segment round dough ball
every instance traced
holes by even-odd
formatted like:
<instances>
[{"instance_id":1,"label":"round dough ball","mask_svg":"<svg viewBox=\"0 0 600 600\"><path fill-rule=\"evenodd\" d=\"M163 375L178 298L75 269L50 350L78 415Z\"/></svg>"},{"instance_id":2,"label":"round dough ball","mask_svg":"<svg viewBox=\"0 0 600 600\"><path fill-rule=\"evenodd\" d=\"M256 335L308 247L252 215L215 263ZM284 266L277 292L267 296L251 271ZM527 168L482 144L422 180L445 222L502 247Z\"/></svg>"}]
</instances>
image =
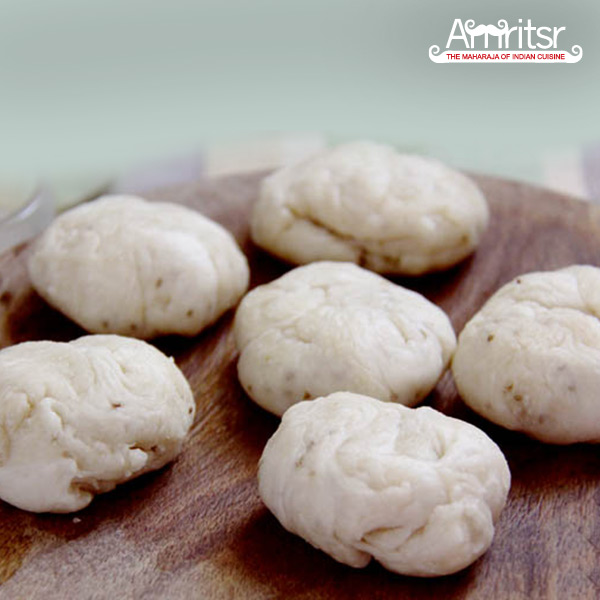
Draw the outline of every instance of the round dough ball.
<instances>
[{"instance_id":1,"label":"round dough ball","mask_svg":"<svg viewBox=\"0 0 600 600\"><path fill-rule=\"evenodd\" d=\"M234 324L235 341L239 350L238 377L247 394L262 407L278 415L297 402L339 391L363 393L384 400L414 405L426 396L436 384L447 366L456 345L456 338L451 323L444 312L419 294L394 284L380 276L350 263L321 262L294 269L271 283L258 287L245 297L238 308Z\"/></svg>"},{"instance_id":2,"label":"round dough ball","mask_svg":"<svg viewBox=\"0 0 600 600\"><path fill-rule=\"evenodd\" d=\"M71 512L87 507L95 494L111 490L118 484L160 467L175 458L193 421L195 410L194 398L185 378L174 362L152 346L139 340L111 335L85 336L69 343L47 342L27 342L0 350L0 498L22 509L37 512Z\"/></svg>"},{"instance_id":3,"label":"round dough ball","mask_svg":"<svg viewBox=\"0 0 600 600\"><path fill-rule=\"evenodd\" d=\"M284 168L265 179L251 219L251 234L255 244L296 265L321 260L353 261L377 272L415 275L450 267L472 253L488 223L489 211L483 194L469 178L433 159L398 153L391 147L368 142L357 142L330 149L300 164Z\"/></svg>"},{"instance_id":4,"label":"round dough ball","mask_svg":"<svg viewBox=\"0 0 600 600\"><path fill-rule=\"evenodd\" d=\"M221 226L195 211L182 206L166 203L151 203L133 196L107 196L79 206L58 217L40 238L29 261L29 274L34 287L42 297L88 331L96 333L116 333L145 339L164 334L195 335L236 304L248 287L249 271L246 259L230 233Z\"/></svg>"},{"instance_id":5,"label":"round dough ball","mask_svg":"<svg viewBox=\"0 0 600 600\"><path fill-rule=\"evenodd\" d=\"M479 414L504 427L520 431L545 442L564 444L579 442L600 442L600 403L597 398L600 384L600 269L590 266L573 266L553 272L539 272L522 275L498 290L466 325L460 336L452 368L458 391L466 403Z\"/></svg>"},{"instance_id":6,"label":"round dough ball","mask_svg":"<svg viewBox=\"0 0 600 600\"><path fill-rule=\"evenodd\" d=\"M284 527L341 562L354 567L364 567L374 558L389 570L408 575L431 576L450 574L468 566L485 552L492 542L495 522L504 506L510 485L510 473L503 455L495 443L476 427L426 407L411 409L351 393L341 392L310 402L299 403L286 412L278 429L266 446L260 462L258 475L260 496Z\"/></svg>"}]
</instances>

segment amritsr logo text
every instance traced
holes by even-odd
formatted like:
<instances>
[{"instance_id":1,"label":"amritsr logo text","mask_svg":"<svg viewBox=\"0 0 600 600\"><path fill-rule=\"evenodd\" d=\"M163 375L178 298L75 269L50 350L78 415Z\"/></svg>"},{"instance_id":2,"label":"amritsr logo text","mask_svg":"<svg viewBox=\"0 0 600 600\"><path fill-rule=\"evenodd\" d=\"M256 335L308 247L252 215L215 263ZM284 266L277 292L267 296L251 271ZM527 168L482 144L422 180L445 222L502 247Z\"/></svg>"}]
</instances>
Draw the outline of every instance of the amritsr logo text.
<instances>
[{"instance_id":1,"label":"amritsr logo text","mask_svg":"<svg viewBox=\"0 0 600 600\"><path fill-rule=\"evenodd\" d=\"M535 26L530 19L518 19L517 24L512 26L504 19L499 20L496 24L477 24L471 19L464 21L455 19L450 31L445 51L441 52L439 45L432 45L429 49L430 59L437 63L482 62L539 63L575 63L582 59L583 52L581 46L577 45L572 46L570 52L560 48L560 37L565 35L566 27L546 26Z\"/></svg>"}]
</instances>

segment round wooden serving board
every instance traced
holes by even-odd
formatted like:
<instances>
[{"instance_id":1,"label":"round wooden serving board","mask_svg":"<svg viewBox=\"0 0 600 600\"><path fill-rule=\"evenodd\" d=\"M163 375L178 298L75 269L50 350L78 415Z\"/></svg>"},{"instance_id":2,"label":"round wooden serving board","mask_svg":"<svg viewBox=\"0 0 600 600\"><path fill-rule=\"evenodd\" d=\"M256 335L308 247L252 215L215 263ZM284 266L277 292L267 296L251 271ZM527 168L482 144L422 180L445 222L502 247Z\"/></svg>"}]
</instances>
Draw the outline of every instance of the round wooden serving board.
<instances>
[{"instance_id":1,"label":"round wooden serving board","mask_svg":"<svg viewBox=\"0 0 600 600\"><path fill-rule=\"evenodd\" d=\"M596 445L547 446L491 425L467 410L458 397L448 373L426 401L446 413L468 420L483 428L504 449L514 478L508 504L498 523L493 546L478 562L456 575L435 579L408 578L390 573L374 563L361 571L340 564L283 529L262 504L257 493L256 468L263 447L279 421L253 404L242 391L236 379L236 353L231 336L232 312L194 339L166 338L154 341L158 347L175 358L192 384L198 408L196 420L181 456L172 465L97 497L87 509L71 515L30 514L0 502L0 598L21 598L289 598L598 598L600 593L600 462ZM514 276L528 271L553 269L576 263L600 264L600 209L538 188L486 177L477 178L492 208L491 225L475 255L450 271L421 278L395 280L421 292L448 312L457 331L496 289ZM250 259L253 285L273 279L290 268L253 247L248 238L248 217L262 175L256 174L218 179L154 192L147 197L188 204L220 222L234 233ZM0 346L38 339L69 340L85 333L44 303L31 289L25 269L28 248L23 246L0 257Z\"/></svg>"}]
</instances>

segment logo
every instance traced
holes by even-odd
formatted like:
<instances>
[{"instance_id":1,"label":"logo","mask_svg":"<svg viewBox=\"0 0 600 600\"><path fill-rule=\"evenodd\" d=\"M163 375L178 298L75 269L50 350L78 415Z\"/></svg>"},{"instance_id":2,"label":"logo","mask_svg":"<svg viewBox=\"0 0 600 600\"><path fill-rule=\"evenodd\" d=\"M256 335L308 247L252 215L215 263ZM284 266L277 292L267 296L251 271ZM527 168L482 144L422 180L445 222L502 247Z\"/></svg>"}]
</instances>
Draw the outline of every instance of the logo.
<instances>
[{"instance_id":1,"label":"logo","mask_svg":"<svg viewBox=\"0 0 600 600\"><path fill-rule=\"evenodd\" d=\"M583 55L581 46L573 45L570 52L560 48L560 36L566 31L566 27L534 26L531 19L527 19L527 24L523 25L523 19L518 19L518 24L511 27L505 19L498 20L497 25L476 24L472 18L464 22L460 19L455 19L446 44L446 50L442 53L438 45L432 45L429 49L429 56L432 61L438 63L459 63L474 62L497 63L575 63L580 61Z\"/></svg>"}]
</instances>

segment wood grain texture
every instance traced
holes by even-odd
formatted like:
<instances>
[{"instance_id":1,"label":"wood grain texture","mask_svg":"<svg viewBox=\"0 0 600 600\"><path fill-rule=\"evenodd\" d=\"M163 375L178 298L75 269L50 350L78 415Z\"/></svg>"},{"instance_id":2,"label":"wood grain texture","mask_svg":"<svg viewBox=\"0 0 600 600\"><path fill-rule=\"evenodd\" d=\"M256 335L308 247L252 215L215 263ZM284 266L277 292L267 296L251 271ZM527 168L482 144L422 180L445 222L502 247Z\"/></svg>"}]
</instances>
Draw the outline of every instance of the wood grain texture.
<instances>
[{"instance_id":1,"label":"wood grain texture","mask_svg":"<svg viewBox=\"0 0 600 600\"><path fill-rule=\"evenodd\" d=\"M438 409L479 425L502 446L514 476L509 502L499 522L494 543L486 555L469 568L453 576L428 581L394 575L375 564L359 571L339 564L281 528L260 502L255 479L258 457L279 421L251 403L236 382L236 355L230 332L232 313L195 339L165 338L155 341L157 347L174 356L190 381L198 405L197 418L180 458L172 465L96 498L86 510L70 515L34 515L0 503L0 597L5 598L292 598L598 598L600 593L600 460L595 445L548 446L485 423L461 403L448 373L427 401ZM490 228L476 254L452 270L422 278L395 280L422 292L449 313L457 332L492 292L515 275L537 269L554 269L574 263L600 264L600 212L594 207L544 190L491 178L477 177L493 208ZM180 202L197 208L231 229L250 258L253 285L272 279L290 268L253 247L248 238L247 219L261 175L244 175L154 192L151 197ZM0 257L0 346L36 339L68 340L83 334L80 329L45 304L30 288L25 267L28 249L25 245Z\"/></svg>"}]
</instances>

